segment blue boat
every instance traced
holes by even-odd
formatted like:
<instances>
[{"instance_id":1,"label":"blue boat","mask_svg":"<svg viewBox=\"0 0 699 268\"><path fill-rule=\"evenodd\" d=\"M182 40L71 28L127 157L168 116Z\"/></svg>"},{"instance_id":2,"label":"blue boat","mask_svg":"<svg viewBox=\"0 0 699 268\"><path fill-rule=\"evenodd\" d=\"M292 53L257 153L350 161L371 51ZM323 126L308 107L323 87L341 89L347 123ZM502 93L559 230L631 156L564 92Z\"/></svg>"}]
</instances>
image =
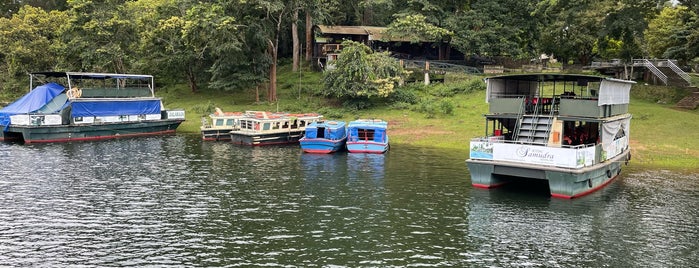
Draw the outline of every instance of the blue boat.
<instances>
[{"instance_id":1,"label":"blue boat","mask_svg":"<svg viewBox=\"0 0 699 268\"><path fill-rule=\"evenodd\" d=\"M320 121L314 122L306 126L304 137L300 139L300 144L303 151L307 153L332 153L340 150L344 148L347 138L346 123L339 121Z\"/></svg>"},{"instance_id":2,"label":"blue boat","mask_svg":"<svg viewBox=\"0 0 699 268\"><path fill-rule=\"evenodd\" d=\"M379 153L377 154L385 153L389 148L389 140L387 132L388 123L386 121L374 119L358 119L360 120L351 121L348 125L348 135L347 148L350 153Z\"/></svg>"}]
</instances>

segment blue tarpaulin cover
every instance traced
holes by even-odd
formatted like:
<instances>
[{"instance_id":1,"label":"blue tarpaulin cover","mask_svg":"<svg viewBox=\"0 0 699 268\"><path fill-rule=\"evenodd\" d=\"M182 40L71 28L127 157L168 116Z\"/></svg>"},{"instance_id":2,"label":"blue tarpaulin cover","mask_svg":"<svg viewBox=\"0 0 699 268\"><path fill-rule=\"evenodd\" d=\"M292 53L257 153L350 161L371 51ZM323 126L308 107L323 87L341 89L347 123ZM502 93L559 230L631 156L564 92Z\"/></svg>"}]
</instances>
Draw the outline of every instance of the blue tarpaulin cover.
<instances>
[{"instance_id":1,"label":"blue tarpaulin cover","mask_svg":"<svg viewBox=\"0 0 699 268\"><path fill-rule=\"evenodd\" d=\"M106 116L129 115L156 114L161 114L161 104L159 99L153 99L151 100L132 100L98 101L76 101L72 103L72 117L97 116Z\"/></svg>"},{"instance_id":2,"label":"blue tarpaulin cover","mask_svg":"<svg viewBox=\"0 0 699 268\"><path fill-rule=\"evenodd\" d=\"M0 125L7 126L10 124L10 115L31 113L41 108L62 92L65 88L61 85L52 82L44 85L39 86L34 89L19 99L0 110Z\"/></svg>"}]
</instances>

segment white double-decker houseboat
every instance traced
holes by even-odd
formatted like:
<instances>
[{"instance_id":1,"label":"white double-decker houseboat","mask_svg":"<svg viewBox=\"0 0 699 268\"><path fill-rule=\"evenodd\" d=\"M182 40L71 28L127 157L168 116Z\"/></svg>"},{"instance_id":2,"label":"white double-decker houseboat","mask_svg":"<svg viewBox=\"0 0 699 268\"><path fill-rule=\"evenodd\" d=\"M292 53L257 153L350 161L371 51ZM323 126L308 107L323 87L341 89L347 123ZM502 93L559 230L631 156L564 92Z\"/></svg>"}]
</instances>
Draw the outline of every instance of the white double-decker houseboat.
<instances>
[{"instance_id":1,"label":"white double-decker houseboat","mask_svg":"<svg viewBox=\"0 0 699 268\"><path fill-rule=\"evenodd\" d=\"M529 178L547 180L552 197L571 198L585 195L603 187L621 173L622 166L630 160L629 135L631 116L628 112L631 86L636 82L589 75L545 74L522 74L491 77L487 79L486 101L489 105L489 110L485 117L485 136L473 139L470 143L470 157L467 161L473 187L492 188L520 178Z\"/></svg>"}]
</instances>

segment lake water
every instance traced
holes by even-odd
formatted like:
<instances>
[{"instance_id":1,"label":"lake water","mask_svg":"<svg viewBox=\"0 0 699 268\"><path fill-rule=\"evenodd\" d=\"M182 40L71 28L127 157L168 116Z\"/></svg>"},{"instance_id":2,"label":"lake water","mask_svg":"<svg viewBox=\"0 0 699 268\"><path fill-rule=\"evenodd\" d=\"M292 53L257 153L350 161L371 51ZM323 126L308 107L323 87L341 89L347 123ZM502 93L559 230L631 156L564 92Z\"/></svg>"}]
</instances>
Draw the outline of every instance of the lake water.
<instances>
[{"instance_id":1,"label":"lake water","mask_svg":"<svg viewBox=\"0 0 699 268\"><path fill-rule=\"evenodd\" d=\"M624 170L621 177L603 189L581 199L563 200L549 198L545 184L534 186L516 184L493 190L484 190L471 187L464 153L394 145L386 155L347 154L323 155L304 154L297 146L251 148L216 142L201 142L198 136L176 136L136 138L94 142L28 145L0 143L0 266L45 267L78 266L303 266L355 266L576 267L696 267L699 260L699 179L696 174L677 174L660 170L633 170L633 164Z\"/></svg>"}]
</instances>

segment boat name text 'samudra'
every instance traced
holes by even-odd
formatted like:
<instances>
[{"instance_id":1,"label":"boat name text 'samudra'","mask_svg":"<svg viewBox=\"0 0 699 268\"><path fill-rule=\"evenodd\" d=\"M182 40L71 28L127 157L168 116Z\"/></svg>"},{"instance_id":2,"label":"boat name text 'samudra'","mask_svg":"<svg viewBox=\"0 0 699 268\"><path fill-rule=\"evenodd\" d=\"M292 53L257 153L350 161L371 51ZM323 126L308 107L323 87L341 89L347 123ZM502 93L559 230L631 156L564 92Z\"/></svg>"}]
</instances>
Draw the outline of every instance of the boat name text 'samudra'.
<instances>
[{"instance_id":1,"label":"boat name text 'samudra'","mask_svg":"<svg viewBox=\"0 0 699 268\"><path fill-rule=\"evenodd\" d=\"M38 72L30 74L30 92L21 98L0 110L0 140L18 140L26 143L45 142L58 142L105 139L120 137L174 133L176 129L185 119L185 110L165 110L161 100L154 95L154 78L149 75L67 72ZM34 83L40 81L45 83L35 87Z\"/></svg>"},{"instance_id":2,"label":"boat name text 'samudra'","mask_svg":"<svg viewBox=\"0 0 699 268\"><path fill-rule=\"evenodd\" d=\"M489 104L489 111L486 115L485 137L473 139L470 143L470 158L467 162L473 186L483 188L497 187L519 177L547 180L551 195L560 198L572 198L590 193L604 186L620 174L622 165L630 160L629 135L631 116L628 112L630 89L635 82L588 75L533 74L529 75L509 75L487 78L486 100Z\"/></svg>"}]
</instances>

